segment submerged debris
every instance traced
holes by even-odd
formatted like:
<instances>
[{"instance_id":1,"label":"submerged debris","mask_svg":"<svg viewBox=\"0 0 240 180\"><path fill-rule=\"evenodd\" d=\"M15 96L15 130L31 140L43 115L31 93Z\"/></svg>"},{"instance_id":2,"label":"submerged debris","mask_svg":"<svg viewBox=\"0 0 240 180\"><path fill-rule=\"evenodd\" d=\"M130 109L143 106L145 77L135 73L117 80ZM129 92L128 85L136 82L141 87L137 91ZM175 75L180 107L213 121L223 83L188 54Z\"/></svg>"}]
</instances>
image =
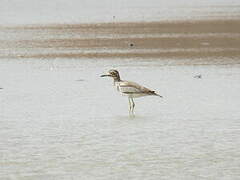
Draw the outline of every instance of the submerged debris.
<instances>
[{"instance_id":1,"label":"submerged debris","mask_svg":"<svg viewBox=\"0 0 240 180\"><path fill-rule=\"evenodd\" d=\"M202 75L200 73L199 75L195 75L194 78L196 78L201 79L202 77Z\"/></svg>"}]
</instances>

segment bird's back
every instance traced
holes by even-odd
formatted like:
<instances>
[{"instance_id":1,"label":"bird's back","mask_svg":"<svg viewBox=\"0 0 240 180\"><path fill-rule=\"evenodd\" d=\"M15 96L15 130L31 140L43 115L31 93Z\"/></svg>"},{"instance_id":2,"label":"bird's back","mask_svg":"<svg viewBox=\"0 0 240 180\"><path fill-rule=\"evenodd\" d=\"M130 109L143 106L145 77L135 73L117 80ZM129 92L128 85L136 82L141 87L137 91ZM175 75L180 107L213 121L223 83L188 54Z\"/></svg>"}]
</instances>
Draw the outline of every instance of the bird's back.
<instances>
[{"instance_id":1,"label":"bird's back","mask_svg":"<svg viewBox=\"0 0 240 180\"><path fill-rule=\"evenodd\" d=\"M139 97L149 95L158 95L155 92L149 89L134 82L126 81L118 81L120 82L116 82L116 84L115 84L119 92L120 91L123 95L127 95L133 97Z\"/></svg>"}]
</instances>

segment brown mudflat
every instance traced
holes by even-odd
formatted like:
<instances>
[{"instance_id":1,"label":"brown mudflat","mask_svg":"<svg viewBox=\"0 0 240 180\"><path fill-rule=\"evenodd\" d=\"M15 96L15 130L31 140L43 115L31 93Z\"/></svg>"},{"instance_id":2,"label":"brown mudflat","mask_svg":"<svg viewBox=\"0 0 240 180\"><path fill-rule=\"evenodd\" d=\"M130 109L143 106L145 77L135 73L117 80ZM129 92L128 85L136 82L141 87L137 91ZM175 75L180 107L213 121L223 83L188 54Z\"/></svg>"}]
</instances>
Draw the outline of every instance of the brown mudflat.
<instances>
[{"instance_id":1,"label":"brown mudflat","mask_svg":"<svg viewBox=\"0 0 240 180\"><path fill-rule=\"evenodd\" d=\"M192 58L190 59L205 57L225 57L234 58L237 63L240 56L240 20L199 20L197 21L177 21L155 22L121 23L83 24L61 24L39 25L33 25L9 27L0 27L0 58L112 58L153 58L160 59L165 57L172 58Z\"/></svg>"}]
</instances>

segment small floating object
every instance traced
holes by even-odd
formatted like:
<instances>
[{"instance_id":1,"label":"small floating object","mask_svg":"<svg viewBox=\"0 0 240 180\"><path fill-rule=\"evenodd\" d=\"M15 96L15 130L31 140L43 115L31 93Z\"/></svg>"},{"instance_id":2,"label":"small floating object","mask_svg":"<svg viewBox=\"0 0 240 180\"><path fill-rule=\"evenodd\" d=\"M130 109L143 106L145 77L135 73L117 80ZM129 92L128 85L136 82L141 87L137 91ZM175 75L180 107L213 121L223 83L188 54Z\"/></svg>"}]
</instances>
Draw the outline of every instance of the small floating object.
<instances>
[{"instance_id":1,"label":"small floating object","mask_svg":"<svg viewBox=\"0 0 240 180\"><path fill-rule=\"evenodd\" d=\"M135 45L132 43L130 43L130 46L133 47Z\"/></svg>"},{"instance_id":2,"label":"small floating object","mask_svg":"<svg viewBox=\"0 0 240 180\"><path fill-rule=\"evenodd\" d=\"M202 75L200 73L199 75L195 75L194 78L196 78L201 79L202 77Z\"/></svg>"},{"instance_id":3,"label":"small floating object","mask_svg":"<svg viewBox=\"0 0 240 180\"><path fill-rule=\"evenodd\" d=\"M77 79L79 80L75 80L78 81L84 81L84 79Z\"/></svg>"},{"instance_id":4,"label":"small floating object","mask_svg":"<svg viewBox=\"0 0 240 180\"><path fill-rule=\"evenodd\" d=\"M0 87L0 89L4 89L2 88Z\"/></svg>"}]
</instances>

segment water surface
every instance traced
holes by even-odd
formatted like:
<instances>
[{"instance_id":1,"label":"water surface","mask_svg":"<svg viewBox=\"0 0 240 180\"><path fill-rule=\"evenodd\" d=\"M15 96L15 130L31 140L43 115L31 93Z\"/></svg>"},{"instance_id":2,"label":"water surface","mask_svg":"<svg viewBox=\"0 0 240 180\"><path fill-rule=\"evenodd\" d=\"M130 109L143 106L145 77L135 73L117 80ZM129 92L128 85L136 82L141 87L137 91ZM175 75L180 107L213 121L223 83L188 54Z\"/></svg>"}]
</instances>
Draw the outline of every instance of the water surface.
<instances>
[{"instance_id":1,"label":"water surface","mask_svg":"<svg viewBox=\"0 0 240 180\"><path fill-rule=\"evenodd\" d=\"M240 72L239 65L193 65L189 63L179 65L173 59L147 61L122 60L92 60L88 59L76 60L65 59L57 60L17 59L13 60L5 59L0 62L0 80L2 89L0 95L0 179L120 179L239 179L240 118L239 108L240 104ZM128 101L125 97L121 97L112 86L112 80L98 77L111 68L119 69L123 79L135 81L159 92L165 98L151 97L140 98L136 100L136 117L128 117ZM199 74L203 75L200 80L193 77Z\"/></svg>"}]
</instances>

